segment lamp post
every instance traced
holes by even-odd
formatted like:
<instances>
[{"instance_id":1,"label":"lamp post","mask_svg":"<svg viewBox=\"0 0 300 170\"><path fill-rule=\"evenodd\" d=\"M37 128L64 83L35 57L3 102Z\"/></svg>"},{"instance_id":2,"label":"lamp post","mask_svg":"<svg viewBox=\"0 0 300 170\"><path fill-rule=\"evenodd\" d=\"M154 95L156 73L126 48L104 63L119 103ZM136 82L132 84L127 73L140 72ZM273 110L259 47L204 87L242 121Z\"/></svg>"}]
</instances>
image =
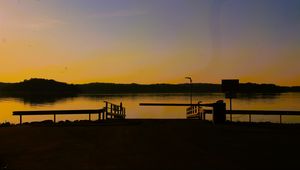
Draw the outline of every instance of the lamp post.
<instances>
[{"instance_id":1,"label":"lamp post","mask_svg":"<svg viewBox=\"0 0 300 170\"><path fill-rule=\"evenodd\" d=\"M190 103L192 106L192 78L190 77L185 77L185 79L189 79L190 83Z\"/></svg>"}]
</instances>

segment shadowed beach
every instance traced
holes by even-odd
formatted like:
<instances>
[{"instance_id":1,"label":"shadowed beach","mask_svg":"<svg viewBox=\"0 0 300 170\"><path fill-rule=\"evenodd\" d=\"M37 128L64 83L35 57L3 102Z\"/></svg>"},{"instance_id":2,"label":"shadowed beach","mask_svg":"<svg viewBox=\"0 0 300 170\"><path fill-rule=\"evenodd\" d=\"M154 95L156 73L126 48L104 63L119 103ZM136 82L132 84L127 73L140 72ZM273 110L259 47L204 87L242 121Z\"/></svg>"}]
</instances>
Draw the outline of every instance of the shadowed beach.
<instances>
[{"instance_id":1,"label":"shadowed beach","mask_svg":"<svg viewBox=\"0 0 300 170\"><path fill-rule=\"evenodd\" d=\"M116 169L289 169L297 167L300 138L300 126L296 124L287 124L283 125L266 123L227 123L223 125L215 125L208 121L192 120L161 120L157 119L149 120L136 119L136 120L119 120L99 122L49 123L32 123L19 126L0 127L1 136L0 145L0 162L4 168L14 170L50 170L54 169L58 170L69 169L77 170Z\"/></svg>"}]
</instances>

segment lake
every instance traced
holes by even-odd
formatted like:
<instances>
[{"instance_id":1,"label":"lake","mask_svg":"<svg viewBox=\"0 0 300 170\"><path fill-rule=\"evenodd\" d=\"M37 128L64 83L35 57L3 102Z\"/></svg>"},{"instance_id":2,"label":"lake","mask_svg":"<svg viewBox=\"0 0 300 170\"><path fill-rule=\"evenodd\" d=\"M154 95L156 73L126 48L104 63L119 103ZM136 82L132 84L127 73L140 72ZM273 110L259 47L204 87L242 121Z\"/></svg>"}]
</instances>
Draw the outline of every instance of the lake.
<instances>
[{"instance_id":1,"label":"lake","mask_svg":"<svg viewBox=\"0 0 300 170\"><path fill-rule=\"evenodd\" d=\"M127 118L149 118L151 119L160 118L164 119L169 118L186 118L186 107L156 106L139 106L139 103L146 102L177 103L190 103L190 96L188 93L178 94L143 94L111 94L105 95L101 94L81 95L74 97L62 98L44 98L42 99L28 98L0 97L0 123L6 122L17 123L19 122L19 116L12 116L12 111L23 110L46 110L57 109L61 110L68 109L98 109L104 107L104 101L109 101L116 104L123 103L123 105L126 109ZM238 94L237 98L233 100L233 109L265 110L291 110L300 111L300 93L291 93L261 94ZM210 103L219 100L224 100L229 108L229 100L224 98L224 93L200 93L198 94L193 94L193 102L202 101L202 103ZM279 116L252 116L252 121L259 122L279 122ZM57 115L57 121L64 120L83 120L88 119L88 115ZM53 119L53 116L23 116L23 122L41 121L44 120ZM283 123L300 123L300 116L283 116ZM248 115L233 115L233 121L248 121ZM95 114L91 119L98 119ZM211 115L206 118L211 119Z\"/></svg>"}]
</instances>

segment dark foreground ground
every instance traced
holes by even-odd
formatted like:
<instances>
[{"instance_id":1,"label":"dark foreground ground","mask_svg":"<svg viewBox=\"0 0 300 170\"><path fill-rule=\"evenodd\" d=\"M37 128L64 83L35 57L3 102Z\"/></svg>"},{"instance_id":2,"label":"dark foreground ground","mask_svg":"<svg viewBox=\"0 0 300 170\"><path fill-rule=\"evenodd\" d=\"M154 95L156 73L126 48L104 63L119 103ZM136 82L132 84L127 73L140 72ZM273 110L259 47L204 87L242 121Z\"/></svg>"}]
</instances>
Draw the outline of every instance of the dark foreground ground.
<instances>
[{"instance_id":1,"label":"dark foreground ground","mask_svg":"<svg viewBox=\"0 0 300 170\"><path fill-rule=\"evenodd\" d=\"M300 169L300 125L254 124L239 123L220 125L213 125L212 123L195 120L125 120L127 121L116 122L72 124L40 125L33 124L29 125L5 127L0 127L0 169L17 170L83 170L118 169Z\"/></svg>"}]
</instances>

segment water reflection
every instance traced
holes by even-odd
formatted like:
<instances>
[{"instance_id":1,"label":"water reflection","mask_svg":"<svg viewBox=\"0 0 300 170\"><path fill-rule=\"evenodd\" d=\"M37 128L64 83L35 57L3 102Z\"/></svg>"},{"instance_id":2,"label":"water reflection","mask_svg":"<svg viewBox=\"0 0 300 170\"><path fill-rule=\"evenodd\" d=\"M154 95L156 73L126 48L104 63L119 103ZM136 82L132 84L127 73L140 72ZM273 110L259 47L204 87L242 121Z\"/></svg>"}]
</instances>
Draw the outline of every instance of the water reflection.
<instances>
[{"instance_id":1,"label":"water reflection","mask_svg":"<svg viewBox=\"0 0 300 170\"><path fill-rule=\"evenodd\" d=\"M33 106L44 105L53 105L58 102L61 102L67 100L71 100L78 97L84 97L90 100L98 100L120 98L120 99L125 98L129 98L133 100L137 99L146 98L155 98L160 99L162 98L167 99L187 97L188 93L131 93L127 94L92 94L70 95L6 95L0 94L0 100L5 100L9 98L19 101L21 101L25 104L28 104ZM280 97L281 93L239 93L237 98L240 100L249 100L266 99L271 100L276 99ZM197 101L208 102L202 99L208 99L215 98L224 99L223 93L195 93L193 97L193 102L199 102Z\"/></svg>"},{"instance_id":2,"label":"water reflection","mask_svg":"<svg viewBox=\"0 0 300 170\"><path fill-rule=\"evenodd\" d=\"M269 99L270 100L275 99L280 97L281 93L239 93L238 95L237 93L237 98L247 100L265 99Z\"/></svg>"},{"instance_id":3,"label":"water reflection","mask_svg":"<svg viewBox=\"0 0 300 170\"><path fill-rule=\"evenodd\" d=\"M145 107L139 106L139 103L146 102L177 103L189 103L189 93L144 93L138 94L84 94L76 96L46 96L48 97L40 96L0 96L0 122L10 121L8 122L18 123L18 117L12 116L12 111L21 110L47 110L56 109L60 110L67 109L97 109L105 107L103 101L108 101L119 104L121 101L127 110L127 118L185 118L185 107ZM261 94L239 94L237 99L233 99L233 109L262 110L300 110L300 106L298 104L300 101L300 93L265 94L259 93ZM204 103L214 102L218 100L225 100L228 104L228 99L225 99L223 93L198 93L193 95L193 102L201 101ZM73 116L61 116L57 117L57 120L77 120L79 119L84 120L89 118L86 116L79 115ZM269 121L278 122L278 117L255 116L252 121ZM26 116L23 121L39 121L48 119L52 119L52 117L42 116L38 117L30 116ZM300 118L296 116L287 116L283 118L284 122L296 122L300 123ZM238 121L248 121L248 116L235 115L233 120Z\"/></svg>"},{"instance_id":4,"label":"water reflection","mask_svg":"<svg viewBox=\"0 0 300 170\"><path fill-rule=\"evenodd\" d=\"M4 94L0 95L0 100L5 100L9 98L18 101L23 102L26 106L27 104L30 105L34 106L43 105L53 105L57 102L60 102L64 100L69 100L73 98L78 97L77 95L2 95Z\"/></svg>"}]
</instances>

